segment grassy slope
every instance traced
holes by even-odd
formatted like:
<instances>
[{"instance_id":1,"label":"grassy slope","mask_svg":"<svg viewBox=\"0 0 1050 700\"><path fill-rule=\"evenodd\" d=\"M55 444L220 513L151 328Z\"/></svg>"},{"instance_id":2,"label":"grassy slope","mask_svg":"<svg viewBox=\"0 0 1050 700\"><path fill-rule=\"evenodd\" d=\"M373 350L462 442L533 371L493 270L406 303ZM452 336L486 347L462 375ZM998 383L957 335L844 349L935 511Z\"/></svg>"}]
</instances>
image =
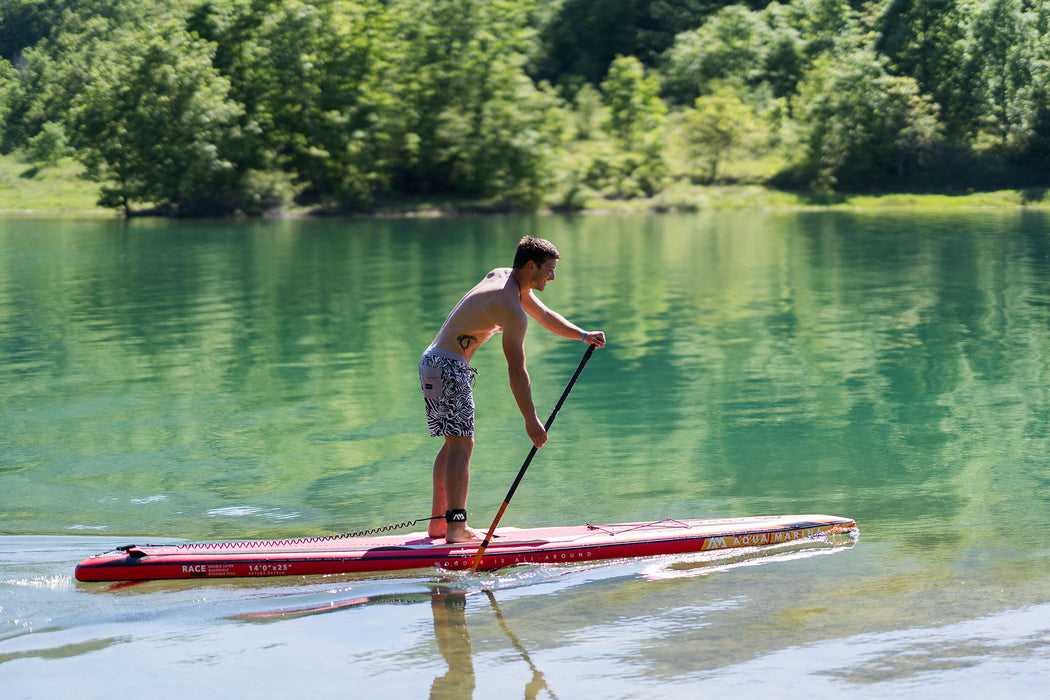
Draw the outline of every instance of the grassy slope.
<instances>
[{"instance_id":1,"label":"grassy slope","mask_svg":"<svg viewBox=\"0 0 1050 700\"><path fill-rule=\"evenodd\" d=\"M96 185L82 178L83 167L71 159L65 159L55 166L40 168L18 154L0 155L0 214L47 212L52 213L101 214L113 214L112 210L97 208L98 189Z\"/></svg>"}]
</instances>

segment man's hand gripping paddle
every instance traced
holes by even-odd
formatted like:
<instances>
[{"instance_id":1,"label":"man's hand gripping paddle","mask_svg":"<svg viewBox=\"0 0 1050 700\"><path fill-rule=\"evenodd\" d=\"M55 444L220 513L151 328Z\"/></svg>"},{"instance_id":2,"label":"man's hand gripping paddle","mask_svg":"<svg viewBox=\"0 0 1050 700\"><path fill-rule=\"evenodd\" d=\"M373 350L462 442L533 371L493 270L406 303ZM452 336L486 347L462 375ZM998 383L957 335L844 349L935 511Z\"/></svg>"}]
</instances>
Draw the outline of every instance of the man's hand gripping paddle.
<instances>
[{"instance_id":1,"label":"man's hand gripping paddle","mask_svg":"<svg viewBox=\"0 0 1050 700\"><path fill-rule=\"evenodd\" d=\"M503 503L489 529L472 562L471 570L476 571L500 521L532 460L537 452L537 448L533 446L518 473ZM587 349L581 361L545 424L545 430L549 430L562 405L597 346L592 344Z\"/></svg>"}]
</instances>

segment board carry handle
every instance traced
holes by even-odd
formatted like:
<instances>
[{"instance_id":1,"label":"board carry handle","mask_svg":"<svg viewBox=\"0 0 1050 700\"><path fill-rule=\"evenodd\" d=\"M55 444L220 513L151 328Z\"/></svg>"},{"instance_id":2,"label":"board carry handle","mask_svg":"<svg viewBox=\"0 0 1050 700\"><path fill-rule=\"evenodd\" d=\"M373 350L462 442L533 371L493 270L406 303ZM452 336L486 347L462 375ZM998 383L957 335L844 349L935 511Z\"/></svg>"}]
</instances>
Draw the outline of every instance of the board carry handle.
<instances>
[{"instance_id":1,"label":"board carry handle","mask_svg":"<svg viewBox=\"0 0 1050 700\"><path fill-rule=\"evenodd\" d=\"M485 551L491 542L495 531L524 475L537 452L538 448L534 445L527 456L475 556L471 565L471 571L477 571ZM587 362L593 354L598 345L590 344L584 355L549 417L544 426L545 432L549 430L566 398L576 382Z\"/></svg>"}]
</instances>

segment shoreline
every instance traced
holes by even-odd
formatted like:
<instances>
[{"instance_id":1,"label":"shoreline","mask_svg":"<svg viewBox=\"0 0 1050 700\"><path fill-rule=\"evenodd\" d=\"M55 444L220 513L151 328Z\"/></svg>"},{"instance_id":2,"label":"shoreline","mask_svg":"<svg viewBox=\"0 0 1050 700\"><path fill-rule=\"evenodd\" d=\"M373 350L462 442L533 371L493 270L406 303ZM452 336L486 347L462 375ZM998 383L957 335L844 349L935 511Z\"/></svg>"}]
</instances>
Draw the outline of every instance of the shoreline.
<instances>
[{"instance_id":1,"label":"shoreline","mask_svg":"<svg viewBox=\"0 0 1050 700\"><path fill-rule=\"evenodd\" d=\"M418 198L397 196L377 203L369 211L353 212L324 206L290 207L259 216L233 215L214 217L186 217L217 220L251 220L313 218L389 219L494 216L650 215L666 213L675 214L733 210L784 211L859 211L979 209L1050 209L1050 187L1017 186L1012 188L980 190L947 186L943 191L910 192L906 191L828 192L780 189L756 182L749 183L702 185L679 179L670 181L664 189L652 197L633 199L606 199L594 196L577 199L575 208L558 206L556 197L536 209L518 208L492 200L451 197ZM97 207L98 187L83 178L83 167L69 158L52 167L36 169L15 155L0 156L0 218L68 218L175 219L143 207L126 217L122 210Z\"/></svg>"},{"instance_id":2,"label":"shoreline","mask_svg":"<svg viewBox=\"0 0 1050 700\"><path fill-rule=\"evenodd\" d=\"M185 217L189 219L243 221L312 218L391 219L523 216L599 216L682 214L750 209L769 212L810 211L925 211L1006 209L1043 210L1050 209L1050 194L1035 198L1028 197L1023 190L1005 190L960 194L898 193L876 194L836 193L821 196L801 194L756 186L724 186L711 193L711 188L699 189L687 198L677 197L672 201L659 196L644 200L592 201L580 208L564 209L547 206L531 210L474 202L454 204L439 200L403 205L381 205L369 212L342 212L316 208L297 208L278 211L261 216ZM86 208L4 207L0 201L0 218L57 218L176 219L144 210L127 217L118 210L98 207ZM827 201L805 201L820 198Z\"/></svg>"},{"instance_id":3,"label":"shoreline","mask_svg":"<svg viewBox=\"0 0 1050 700\"><path fill-rule=\"evenodd\" d=\"M318 218L340 218L362 220L490 217L660 215L743 210L773 212L810 211L929 211L1008 209L1050 210L1050 187L1019 183L997 189L944 185L942 190L885 190L830 192L784 189L757 181L728 184L696 184L681 177L672 178L660 192L650 197L629 199L602 198L589 190L590 197L578 197L571 206L561 206L558 193L552 193L549 201L535 208L518 207L489 199L451 196L424 197L396 196L377 202L367 211L350 211L331 206L291 206L266 213L191 217L170 216L144 205L127 215L122 210L97 206L99 187L83 178L83 167L68 157L59 164L38 169L15 155L0 155L0 218L98 218L172 220L255 221Z\"/></svg>"}]
</instances>

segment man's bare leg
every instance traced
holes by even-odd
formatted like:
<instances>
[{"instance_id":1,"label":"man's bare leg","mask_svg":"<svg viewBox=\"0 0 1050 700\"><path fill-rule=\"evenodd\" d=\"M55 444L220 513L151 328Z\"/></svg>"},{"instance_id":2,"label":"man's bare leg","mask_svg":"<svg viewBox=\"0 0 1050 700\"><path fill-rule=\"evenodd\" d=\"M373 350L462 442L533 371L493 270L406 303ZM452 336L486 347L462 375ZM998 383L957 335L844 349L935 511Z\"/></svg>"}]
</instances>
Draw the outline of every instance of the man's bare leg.
<instances>
[{"instance_id":1,"label":"man's bare leg","mask_svg":"<svg viewBox=\"0 0 1050 700\"><path fill-rule=\"evenodd\" d=\"M428 529L428 536L435 539L444 538L446 534L446 524L444 516L448 508L445 482L446 466L446 456L448 452L448 444L446 440L435 459L433 470L433 486L432 517Z\"/></svg>"},{"instance_id":2,"label":"man's bare leg","mask_svg":"<svg viewBox=\"0 0 1050 700\"><path fill-rule=\"evenodd\" d=\"M435 462L434 485L434 497L431 515L443 515L446 510L465 509L469 487L469 463L474 443L473 437L465 436L446 436L446 442ZM448 542L482 541L482 535L467 526L465 522L441 523L445 528L445 537ZM430 533L434 537L433 529L440 521L432 521ZM439 471L443 477L439 485ZM442 465L439 470L438 460Z\"/></svg>"}]
</instances>

